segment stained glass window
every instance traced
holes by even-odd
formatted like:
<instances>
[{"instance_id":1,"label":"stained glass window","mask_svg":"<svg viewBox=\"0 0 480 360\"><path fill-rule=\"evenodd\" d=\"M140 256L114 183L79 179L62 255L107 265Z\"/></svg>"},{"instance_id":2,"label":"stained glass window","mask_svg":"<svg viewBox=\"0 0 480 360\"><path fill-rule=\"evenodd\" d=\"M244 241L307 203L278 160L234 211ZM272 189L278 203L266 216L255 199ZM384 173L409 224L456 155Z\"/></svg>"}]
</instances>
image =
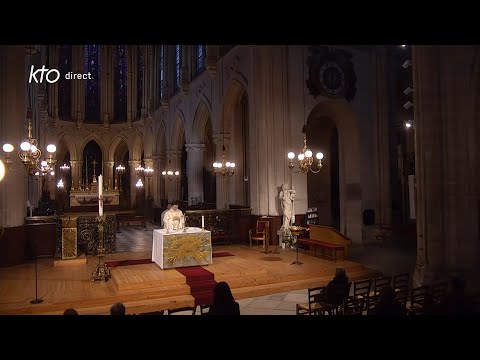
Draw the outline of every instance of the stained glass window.
<instances>
[{"instance_id":1,"label":"stained glass window","mask_svg":"<svg viewBox=\"0 0 480 360\"><path fill-rule=\"evenodd\" d=\"M115 45L113 54L114 68L114 115L113 122L122 122L126 121L127 117L127 70L128 62L127 45Z\"/></svg>"},{"instance_id":2,"label":"stained glass window","mask_svg":"<svg viewBox=\"0 0 480 360\"><path fill-rule=\"evenodd\" d=\"M137 61L137 117L140 118L141 116L142 102L144 85L143 81L144 69L144 59L140 46L138 46Z\"/></svg>"},{"instance_id":3,"label":"stained glass window","mask_svg":"<svg viewBox=\"0 0 480 360\"><path fill-rule=\"evenodd\" d=\"M58 113L59 117L63 120L67 120L71 119L71 88L72 80L66 80L65 75L72 71L72 45L60 45L58 53L58 69L61 75L58 82Z\"/></svg>"},{"instance_id":4,"label":"stained glass window","mask_svg":"<svg viewBox=\"0 0 480 360\"><path fill-rule=\"evenodd\" d=\"M205 67L205 45L196 45L195 58L195 75L198 75L204 71Z\"/></svg>"},{"instance_id":5,"label":"stained glass window","mask_svg":"<svg viewBox=\"0 0 480 360\"><path fill-rule=\"evenodd\" d=\"M181 77L182 57L182 46L180 45L176 45L175 50L175 70L176 80L175 78L176 89L179 90L180 86Z\"/></svg>"},{"instance_id":6,"label":"stained glass window","mask_svg":"<svg viewBox=\"0 0 480 360\"><path fill-rule=\"evenodd\" d=\"M84 73L90 73L92 78L85 81L85 122L101 122L100 113L100 82L101 78L100 49L100 45L84 45Z\"/></svg>"},{"instance_id":7,"label":"stained glass window","mask_svg":"<svg viewBox=\"0 0 480 360\"><path fill-rule=\"evenodd\" d=\"M164 62L165 56L164 52L165 50L165 46L163 45L160 46L159 66L159 77L160 95L160 99L162 99L164 94L163 95L164 77Z\"/></svg>"}]
</instances>

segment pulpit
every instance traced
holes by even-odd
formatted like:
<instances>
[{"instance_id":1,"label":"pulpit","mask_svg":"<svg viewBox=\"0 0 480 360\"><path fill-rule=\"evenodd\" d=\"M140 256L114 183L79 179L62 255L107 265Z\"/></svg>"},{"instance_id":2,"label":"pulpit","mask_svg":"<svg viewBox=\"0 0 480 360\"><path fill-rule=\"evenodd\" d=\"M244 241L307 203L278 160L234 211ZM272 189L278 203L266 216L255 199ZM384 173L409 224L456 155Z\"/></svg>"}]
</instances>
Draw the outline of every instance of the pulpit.
<instances>
[{"instance_id":1,"label":"pulpit","mask_svg":"<svg viewBox=\"0 0 480 360\"><path fill-rule=\"evenodd\" d=\"M163 269L167 269L199 265L205 265L212 264L212 255L211 232L197 228L186 228L188 229L166 232L166 229L157 229L153 231L152 257L152 261L156 263Z\"/></svg>"}]
</instances>

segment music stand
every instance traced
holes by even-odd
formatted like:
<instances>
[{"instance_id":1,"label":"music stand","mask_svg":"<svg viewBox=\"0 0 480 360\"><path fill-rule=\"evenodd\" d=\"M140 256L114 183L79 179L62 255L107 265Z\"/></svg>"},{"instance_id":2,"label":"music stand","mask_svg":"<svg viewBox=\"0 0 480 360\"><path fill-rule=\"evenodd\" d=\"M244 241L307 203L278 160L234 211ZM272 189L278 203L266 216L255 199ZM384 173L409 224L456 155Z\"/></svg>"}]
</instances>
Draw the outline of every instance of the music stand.
<instances>
[{"instance_id":1,"label":"music stand","mask_svg":"<svg viewBox=\"0 0 480 360\"><path fill-rule=\"evenodd\" d=\"M35 232L32 233L33 237L33 246L32 250L34 258L35 268L35 298L29 302L32 304L38 304L43 302L43 299L38 298L38 260L37 241L37 237L35 233ZM34 223L30 224L27 224L27 226L35 226L44 225L42 226L51 225L55 225L56 227L56 223Z\"/></svg>"},{"instance_id":2,"label":"music stand","mask_svg":"<svg viewBox=\"0 0 480 360\"><path fill-rule=\"evenodd\" d=\"M291 226L289 229L291 232L295 240L296 254L296 260L290 264L302 265L304 263L300 261L298 259L298 236L303 233L306 229L306 228L298 226Z\"/></svg>"}]
</instances>

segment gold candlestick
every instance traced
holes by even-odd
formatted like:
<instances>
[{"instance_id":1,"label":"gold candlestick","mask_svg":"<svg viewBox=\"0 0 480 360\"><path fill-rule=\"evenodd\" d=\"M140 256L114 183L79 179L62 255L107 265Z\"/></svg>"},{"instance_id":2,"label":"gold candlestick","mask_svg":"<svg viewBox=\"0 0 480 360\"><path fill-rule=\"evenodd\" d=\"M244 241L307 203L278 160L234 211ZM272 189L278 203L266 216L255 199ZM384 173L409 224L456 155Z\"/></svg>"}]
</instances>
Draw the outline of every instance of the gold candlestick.
<instances>
[{"instance_id":1,"label":"gold candlestick","mask_svg":"<svg viewBox=\"0 0 480 360\"><path fill-rule=\"evenodd\" d=\"M98 225L99 231L99 243L97 251L97 255L98 261L95 269L92 275L91 281L97 281L106 282L110 277L110 273L108 268L105 264L104 259L105 255L104 236L104 232L106 220L106 215L101 216L97 216Z\"/></svg>"}]
</instances>

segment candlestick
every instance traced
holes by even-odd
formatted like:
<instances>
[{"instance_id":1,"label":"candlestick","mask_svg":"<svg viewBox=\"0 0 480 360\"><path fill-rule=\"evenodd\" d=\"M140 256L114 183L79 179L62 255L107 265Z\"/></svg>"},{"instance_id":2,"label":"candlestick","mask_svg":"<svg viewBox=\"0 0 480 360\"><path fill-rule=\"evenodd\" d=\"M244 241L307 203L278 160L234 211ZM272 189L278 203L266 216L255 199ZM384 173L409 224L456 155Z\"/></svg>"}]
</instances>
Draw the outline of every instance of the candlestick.
<instances>
[{"instance_id":1,"label":"candlestick","mask_svg":"<svg viewBox=\"0 0 480 360\"><path fill-rule=\"evenodd\" d=\"M101 175L99 175L98 180L98 186L99 204L99 216L103 216L103 176Z\"/></svg>"},{"instance_id":2,"label":"candlestick","mask_svg":"<svg viewBox=\"0 0 480 360\"><path fill-rule=\"evenodd\" d=\"M204 229L204 215L202 215L202 229Z\"/></svg>"}]
</instances>

